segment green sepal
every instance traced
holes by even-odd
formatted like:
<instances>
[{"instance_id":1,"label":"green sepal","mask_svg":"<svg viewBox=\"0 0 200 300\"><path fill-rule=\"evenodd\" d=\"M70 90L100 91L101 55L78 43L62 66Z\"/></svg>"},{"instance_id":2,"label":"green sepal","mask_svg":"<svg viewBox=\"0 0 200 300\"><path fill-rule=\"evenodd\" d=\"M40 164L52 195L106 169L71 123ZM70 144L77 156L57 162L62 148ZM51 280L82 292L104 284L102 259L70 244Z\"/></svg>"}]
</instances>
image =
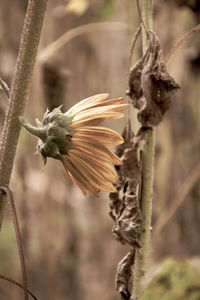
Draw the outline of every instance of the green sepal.
<instances>
[{"instance_id":1,"label":"green sepal","mask_svg":"<svg viewBox=\"0 0 200 300\"><path fill-rule=\"evenodd\" d=\"M42 123L36 118L37 127L35 127L26 122L23 117L20 117L20 122L25 129L32 134L39 138L37 146L38 153L42 154L42 159L45 165L48 157L51 157L55 159L61 159L61 155L66 155L70 149L74 149L74 146L72 144L71 139L75 131L75 130L69 127L72 121L73 117L65 113L61 112L62 105L49 112L48 108L44 115Z\"/></svg>"}]
</instances>

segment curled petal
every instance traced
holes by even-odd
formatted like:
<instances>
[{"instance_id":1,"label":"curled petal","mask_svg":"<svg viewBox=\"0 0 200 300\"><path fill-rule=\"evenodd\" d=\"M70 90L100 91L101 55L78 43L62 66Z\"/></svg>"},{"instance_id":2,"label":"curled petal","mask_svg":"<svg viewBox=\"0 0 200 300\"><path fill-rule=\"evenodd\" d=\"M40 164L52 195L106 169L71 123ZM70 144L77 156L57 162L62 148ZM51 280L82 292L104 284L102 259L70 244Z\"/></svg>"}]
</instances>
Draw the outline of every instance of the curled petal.
<instances>
[{"instance_id":1,"label":"curled petal","mask_svg":"<svg viewBox=\"0 0 200 300\"><path fill-rule=\"evenodd\" d=\"M79 170L81 174L85 174L83 175L88 181L88 185L96 188L97 189L105 191L116 191L115 187L109 182L107 182L101 174L92 166L90 164L87 160L88 159L83 159L79 157L76 153L72 152L69 155L69 156L75 167Z\"/></svg>"},{"instance_id":2,"label":"curled petal","mask_svg":"<svg viewBox=\"0 0 200 300\"><path fill-rule=\"evenodd\" d=\"M78 148L90 154L97 156L106 161L111 162L116 165L121 165L122 163L119 157L107 148L97 140L91 138L86 136L87 137L79 138L73 137L72 142L75 148Z\"/></svg>"},{"instance_id":3,"label":"curled petal","mask_svg":"<svg viewBox=\"0 0 200 300\"><path fill-rule=\"evenodd\" d=\"M112 183L116 183L118 179L117 173L113 167L103 160L95 156L82 151L81 149L74 149L69 151L71 152L69 153L75 153L81 158L84 160L87 160L89 164L91 164L105 179L106 180Z\"/></svg>"},{"instance_id":4,"label":"curled petal","mask_svg":"<svg viewBox=\"0 0 200 300\"><path fill-rule=\"evenodd\" d=\"M65 156L63 156L62 164L66 172L70 177L81 189L86 196L87 190L96 196L98 195L99 189L98 189L92 185L84 175L78 166L78 168L77 168L76 164L73 163L69 157Z\"/></svg>"},{"instance_id":5,"label":"curled petal","mask_svg":"<svg viewBox=\"0 0 200 300\"><path fill-rule=\"evenodd\" d=\"M93 105L96 104L101 103L108 98L108 94L106 93L102 94L98 94L87 98L80 101L71 107L67 112L67 114L74 115L78 113L83 110L87 109L88 107Z\"/></svg>"},{"instance_id":6,"label":"curled petal","mask_svg":"<svg viewBox=\"0 0 200 300\"><path fill-rule=\"evenodd\" d=\"M123 143L124 141L124 140L120 134L113 130L108 128L97 126L84 126L77 129L79 130L73 135L77 138L83 138L86 136L88 136L99 141L105 145L118 145Z\"/></svg>"},{"instance_id":7,"label":"curled petal","mask_svg":"<svg viewBox=\"0 0 200 300\"><path fill-rule=\"evenodd\" d=\"M115 112L109 112L109 111L102 114L97 115L98 110L95 112L94 112L91 114L84 116L80 119L78 120L74 120L74 122L69 126L73 129L76 129L81 126L96 126L98 125L105 120L112 119L118 119L124 117L124 115L123 113Z\"/></svg>"},{"instance_id":8,"label":"curled petal","mask_svg":"<svg viewBox=\"0 0 200 300\"><path fill-rule=\"evenodd\" d=\"M86 121L91 119L102 118L110 116L112 117L112 113L114 115L117 113L119 113L124 110L128 107L128 104L116 104L114 105L110 105L98 107L93 108L83 111L82 111L74 116L73 121L85 120Z\"/></svg>"}]
</instances>

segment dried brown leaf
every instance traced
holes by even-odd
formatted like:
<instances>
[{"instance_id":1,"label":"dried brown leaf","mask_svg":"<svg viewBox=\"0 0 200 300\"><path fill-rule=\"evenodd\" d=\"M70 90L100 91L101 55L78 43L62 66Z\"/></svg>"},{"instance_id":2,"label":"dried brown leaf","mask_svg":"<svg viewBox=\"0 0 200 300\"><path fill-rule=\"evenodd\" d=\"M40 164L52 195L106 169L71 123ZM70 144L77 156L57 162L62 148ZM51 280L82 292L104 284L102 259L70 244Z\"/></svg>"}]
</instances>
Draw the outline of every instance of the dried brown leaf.
<instances>
[{"instance_id":1,"label":"dried brown leaf","mask_svg":"<svg viewBox=\"0 0 200 300\"><path fill-rule=\"evenodd\" d=\"M139 240L141 223L142 223L141 215L138 198L138 191L141 175L141 170L139 161L138 156L138 148L144 138L146 128L142 128L135 137L130 126L130 122L128 122L126 126L123 134L124 140L124 144L117 147L116 153L121 159L124 165L116 167L119 179L116 186L117 192L110 194L110 214L115 223L113 227L113 234L117 240L123 244L127 243L133 247L140 247L140 242Z\"/></svg>"},{"instance_id":2,"label":"dried brown leaf","mask_svg":"<svg viewBox=\"0 0 200 300\"><path fill-rule=\"evenodd\" d=\"M115 280L116 290L121 294L122 298L122 299L127 300L131 299L132 283L132 274L134 261L135 255L135 250L133 249L130 251L129 251L127 255L120 261L118 265L117 272Z\"/></svg>"},{"instance_id":3,"label":"dried brown leaf","mask_svg":"<svg viewBox=\"0 0 200 300\"><path fill-rule=\"evenodd\" d=\"M173 78L169 75L163 58L163 54L158 37L154 32L149 32L149 42L148 47L144 55L133 67L130 72L129 81L129 89L128 93L132 101L133 106L139 110L138 119L143 125L154 126L158 125L162 120L163 116L170 106L173 92L180 88Z\"/></svg>"},{"instance_id":4,"label":"dried brown leaf","mask_svg":"<svg viewBox=\"0 0 200 300\"><path fill-rule=\"evenodd\" d=\"M140 242L140 235L142 219L138 197L141 177L141 169L138 150L145 138L146 131L153 129L150 127L141 127L136 136L131 129L130 121L128 121L123 132L124 143L118 146L116 150L116 153L121 159L124 165L116 166L119 180L116 186L117 192L113 193L110 193L110 215L114 221L113 232L114 237L123 244L129 244L132 249L122 260L118 265L116 277L116 290L120 292L122 299L127 300L131 299L133 268L135 253L135 249L141 247Z\"/></svg>"}]
</instances>

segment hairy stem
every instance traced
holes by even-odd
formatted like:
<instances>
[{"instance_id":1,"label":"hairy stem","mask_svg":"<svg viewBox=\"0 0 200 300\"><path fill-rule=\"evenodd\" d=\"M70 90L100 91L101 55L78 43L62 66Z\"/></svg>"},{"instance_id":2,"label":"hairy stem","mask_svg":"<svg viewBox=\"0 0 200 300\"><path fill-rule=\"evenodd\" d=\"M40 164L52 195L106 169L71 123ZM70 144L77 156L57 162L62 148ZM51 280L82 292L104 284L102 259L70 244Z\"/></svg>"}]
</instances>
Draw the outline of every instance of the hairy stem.
<instances>
[{"instance_id":1,"label":"hairy stem","mask_svg":"<svg viewBox=\"0 0 200 300\"><path fill-rule=\"evenodd\" d=\"M144 278L146 272L148 260L149 245L150 235L151 219L152 213L152 195L153 175L154 153L154 129L148 131L146 135L144 147L142 155L142 173L141 192L141 196L140 203L143 222L142 225L140 239L142 245L141 249L137 251L136 255L134 275L133 289L133 293L136 299L138 298L141 293L142 287L142 281ZM152 30L153 23L152 16L152 0L142 0L142 17L147 29ZM146 32L143 28L142 36L143 34L143 53L145 53L148 43L148 37Z\"/></svg>"},{"instance_id":2,"label":"hairy stem","mask_svg":"<svg viewBox=\"0 0 200 300\"><path fill-rule=\"evenodd\" d=\"M42 25L46 8L47 0L29 0L28 6L23 28L20 46L10 93L9 102L1 135L0 150L0 186L5 186L9 184L11 174L21 126L18 117L23 115L26 102L31 81L33 69L36 57ZM2 222L5 203L2 193L0 196L0 228Z\"/></svg>"}]
</instances>

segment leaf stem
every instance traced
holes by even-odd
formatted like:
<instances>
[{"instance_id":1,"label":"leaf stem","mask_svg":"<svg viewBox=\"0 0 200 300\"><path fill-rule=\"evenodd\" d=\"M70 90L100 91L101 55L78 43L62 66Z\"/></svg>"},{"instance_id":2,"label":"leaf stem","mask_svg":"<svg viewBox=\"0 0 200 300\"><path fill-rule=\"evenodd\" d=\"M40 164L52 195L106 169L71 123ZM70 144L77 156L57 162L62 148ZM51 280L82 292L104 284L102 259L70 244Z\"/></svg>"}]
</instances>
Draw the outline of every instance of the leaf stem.
<instances>
[{"instance_id":1,"label":"leaf stem","mask_svg":"<svg viewBox=\"0 0 200 300\"><path fill-rule=\"evenodd\" d=\"M22 239L19 226L17 214L14 201L12 192L8 186L5 187L4 190L7 196L7 198L11 208L12 218L16 236L19 254L21 266L23 280L24 296L24 300L28 300L28 287L26 270L25 257L22 244Z\"/></svg>"},{"instance_id":2,"label":"leaf stem","mask_svg":"<svg viewBox=\"0 0 200 300\"><path fill-rule=\"evenodd\" d=\"M197 25L184 34L179 40L172 48L168 54L167 54L165 59L166 63L168 63L170 59L176 51L183 43L184 42L191 36L191 34L200 30L200 24Z\"/></svg>"},{"instance_id":3,"label":"leaf stem","mask_svg":"<svg viewBox=\"0 0 200 300\"><path fill-rule=\"evenodd\" d=\"M1 77L0 78L0 87L7 97L8 98L9 98L10 92L9 88L6 83L5 83Z\"/></svg>"},{"instance_id":4,"label":"leaf stem","mask_svg":"<svg viewBox=\"0 0 200 300\"><path fill-rule=\"evenodd\" d=\"M9 184L11 174L21 126L18 117L23 115L26 102L31 81L33 69L36 57L43 21L47 3L47 0L29 0L22 34L20 46L10 93L9 102L1 135L0 150L0 186L4 187ZM5 201L2 194L0 194L0 228L2 223Z\"/></svg>"},{"instance_id":5,"label":"leaf stem","mask_svg":"<svg viewBox=\"0 0 200 300\"><path fill-rule=\"evenodd\" d=\"M141 230L140 239L142 247L136 252L135 267L134 272L133 293L136 300L141 293L142 287L142 281L144 278L146 272L148 260L150 233L152 210L152 194L153 176L154 154L154 143L155 137L154 130L153 128L148 130L146 134L144 147L141 158L142 170L141 191L140 204L142 216L143 221ZM151 31L153 26L152 11L152 0L142 0L142 17L147 29ZM143 53L145 53L148 43L148 37L145 29L143 28L142 34L143 38Z\"/></svg>"},{"instance_id":6,"label":"leaf stem","mask_svg":"<svg viewBox=\"0 0 200 300\"><path fill-rule=\"evenodd\" d=\"M11 283L21 288L22 289L24 289L23 285L15 280L5 275L0 274L0 279L2 279ZM28 291L29 295L33 297L32 298L35 300L38 300L36 296L29 290Z\"/></svg>"}]
</instances>

